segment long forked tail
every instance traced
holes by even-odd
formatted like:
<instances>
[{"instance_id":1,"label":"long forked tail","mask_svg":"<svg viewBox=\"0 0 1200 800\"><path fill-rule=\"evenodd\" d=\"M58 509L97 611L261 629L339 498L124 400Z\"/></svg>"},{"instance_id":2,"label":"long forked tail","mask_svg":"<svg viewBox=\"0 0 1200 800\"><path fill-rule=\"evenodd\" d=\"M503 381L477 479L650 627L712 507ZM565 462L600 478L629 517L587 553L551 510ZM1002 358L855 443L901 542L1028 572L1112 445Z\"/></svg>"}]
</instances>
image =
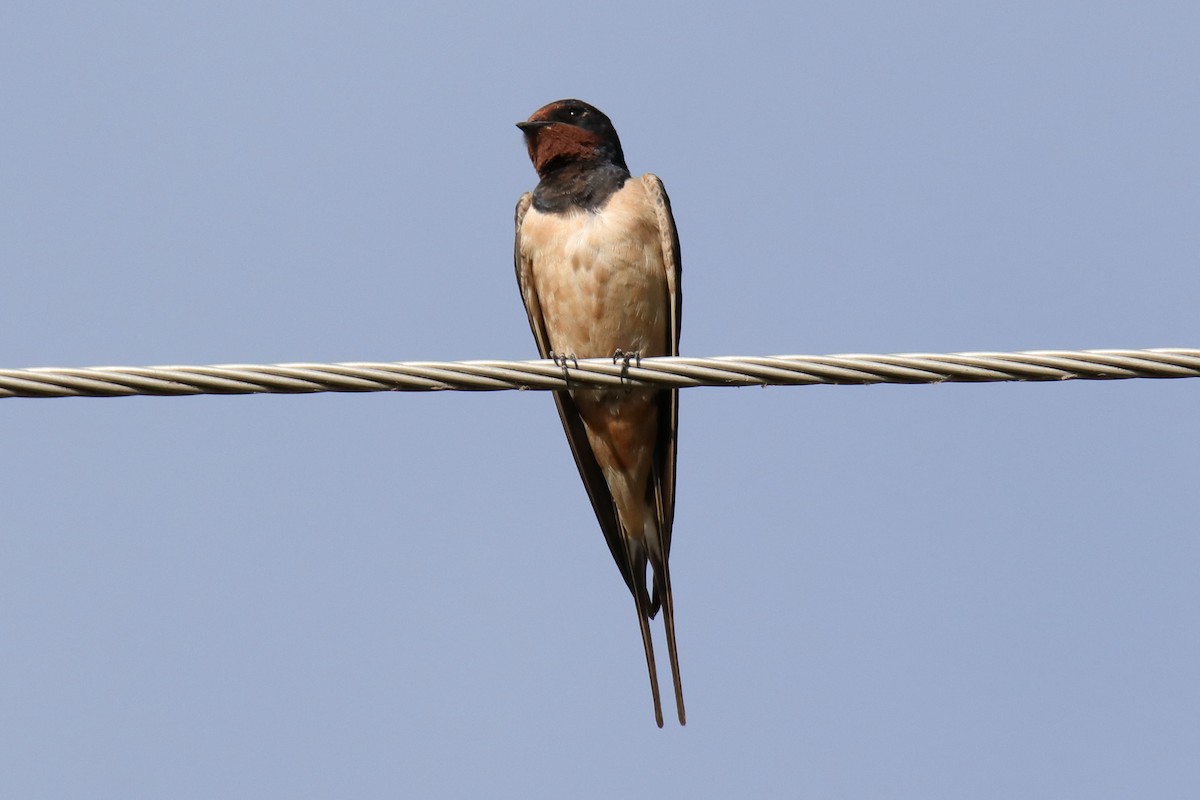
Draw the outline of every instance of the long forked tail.
<instances>
[{"instance_id":1,"label":"long forked tail","mask_svg":"<svg viewBox=\"0 0 1200 800\"><path fill-rule=\"evenodd\" d=\"M682 691L675 633L673 599L670 586L669 571L665 563L651 556L650 561L654 570L653 602L649 597L645 585L646 563L637 564L635 559L633 573L635 585L634 598L646 657L652 692L657 726L664 727L658 679L649 622L658 607L662 607L678 717L681 726L686 724L686 716Z\"/></svg>"},{"instance_id":2,"label":"long forked tail","mask_svg":"<svg viewBox=\"0 0 1200 800\"><path fill-rule=\"evenodd\" d=\"M654 563L654 584L652 606L662 605L666 637L679 723L686 725L686 716L682 690L675 631L673 599L670 580L669 569L665 556L660 563Z\"/></svg>"},{"instance_id":3,"label":"long forked tail","mask_svg":"<svg viewBox=\"0 0 1200 800\"><path fill-rule=\"evenodd\" d=\"M634 573L635 583L634 597L646 658L652 692L656 724L659 728L663 728L663 720L658 679L649 622L650 618L647 607L647 596L644 586L644 566L641 573Z\"/></svg>"}]
</instances>

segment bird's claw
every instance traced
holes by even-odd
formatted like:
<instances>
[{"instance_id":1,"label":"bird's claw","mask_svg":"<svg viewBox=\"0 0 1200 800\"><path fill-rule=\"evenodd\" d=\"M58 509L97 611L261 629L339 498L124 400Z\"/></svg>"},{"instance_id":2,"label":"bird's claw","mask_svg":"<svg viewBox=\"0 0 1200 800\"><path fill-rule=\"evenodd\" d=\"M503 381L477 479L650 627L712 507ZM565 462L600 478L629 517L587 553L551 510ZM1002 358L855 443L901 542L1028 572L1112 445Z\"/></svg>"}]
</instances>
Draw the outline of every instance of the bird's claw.
<instances>
[{"instance_id":1,"label":"bird's claw","mask_svg":"<svg viewBox=\"0 0 1200 800\"><path fill-rule=\"evenodd\" d=\"M639 369L641 365L641 360L640 351L631 351L627 352L619 348L614 351L612 358L614 365L620 360L623 360L626 370L632 361Z\"/></svg>"},{"instance_id":2,"label":"bird's claw","mask_svg":"<svg viewBox=\"0 0 1200 800\"><path fill-rule=\"evenodd\" d=\"M632 391L632 383L629 379L628 373L631 362L640 369L641 363L640 351L627 351L617 348L612 356L614 365L621 361L623 362L621 373L622 382L629 381L625 387L627 392Z\"/></svg>"},{"instance_id":3,"label":"bird's claw","mask_svg":"<svg viewBox=\"0 0 1200 800\"><path fill-rule=\"evenodd\" d=\"M564 381L569 384L569 377L567 368L568 362L572 362L575 368L578 369L578 360L575 354L571 353L558 353L550 350L549 355L554 364L562 369Z\"/></svg>"},{"instance_id":4,"label":"bird's claw","mask_svg":"<svg viewBox=\"0 0 1200 800\"><path fill-rule=\"evenodd\" d=\"M578 366L578 360L574 353L558 353L554 351L550 351L549 355L554 364L565 369L568 361L573 363L576 369Z\"/></svg>"}]
</instances>

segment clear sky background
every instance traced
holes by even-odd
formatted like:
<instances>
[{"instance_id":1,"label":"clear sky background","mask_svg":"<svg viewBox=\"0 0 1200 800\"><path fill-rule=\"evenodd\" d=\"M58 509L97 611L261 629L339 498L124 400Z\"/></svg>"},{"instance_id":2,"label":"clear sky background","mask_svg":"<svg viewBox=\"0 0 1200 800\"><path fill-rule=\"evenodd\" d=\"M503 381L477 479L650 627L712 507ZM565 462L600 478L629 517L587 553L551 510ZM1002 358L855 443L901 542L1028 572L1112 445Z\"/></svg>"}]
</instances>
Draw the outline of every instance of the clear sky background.
<instances>
[{"instance_id":1,"label":"clear sky background","mask_svg":"<svg viewBox=\"0 0 1200 800\"><path fill-rule=\"evenodd\" d=\"M1199 380L1088 383L685 390L681 397L679 488L673 566L688 727L655 728L633 605L600 535L547 393L0 400L0 796L10 798L627 797L1014 798L1194 797L1200 782ZM1200 346L1200 8L1194 2L682 3L5 3L0 11L0 367L535 357L511 262L513 204L536 180L514 123L548 101L574 96L596 104L614 119L632 169L663 177L683 238L685 355L719 355Z\"/></svg>"}]
</instances>

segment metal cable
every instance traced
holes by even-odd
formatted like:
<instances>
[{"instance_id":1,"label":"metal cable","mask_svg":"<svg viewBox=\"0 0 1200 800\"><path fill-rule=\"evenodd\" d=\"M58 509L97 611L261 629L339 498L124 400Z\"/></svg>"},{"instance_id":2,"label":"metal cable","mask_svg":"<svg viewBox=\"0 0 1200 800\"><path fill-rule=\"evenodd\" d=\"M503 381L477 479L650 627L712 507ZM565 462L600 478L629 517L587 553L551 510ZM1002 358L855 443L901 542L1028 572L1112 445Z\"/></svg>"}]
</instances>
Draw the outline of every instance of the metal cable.
<instances>
[{"instance_id":1,"label":"metal cable","mask_svg":"<svg viewBox=\"0 0 1200 800\"><path fill-rule=\"evenodd\" d=\"M657 357L626 364L608 359L571 359L564 366L549 360L365 363L67 368L0 370L0 397L106 397L110 396L459 390L463 391L554 390L567 388L639 386L669 387L779 385L1038 381L1200 377L1200 349L1164 348L1145 350L978 352L973 353L690 358L686 357Z\"/></svg>"}]
</instances>

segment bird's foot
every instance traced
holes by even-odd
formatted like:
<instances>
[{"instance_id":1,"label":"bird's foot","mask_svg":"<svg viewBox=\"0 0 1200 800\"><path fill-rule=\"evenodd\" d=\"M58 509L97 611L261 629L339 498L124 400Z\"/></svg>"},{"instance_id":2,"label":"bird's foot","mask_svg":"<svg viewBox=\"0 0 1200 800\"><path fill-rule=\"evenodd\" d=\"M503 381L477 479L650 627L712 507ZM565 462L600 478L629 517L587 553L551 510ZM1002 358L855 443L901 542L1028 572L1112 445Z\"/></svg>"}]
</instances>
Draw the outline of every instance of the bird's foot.
<instances>
[{"instance_id":1,"label":"bird's foot","mask_svg":"<svg viewBox=\"0 0 1200 800\"><path fill-rule=\"evenodd\" d=\"M550 350L549 355L554 364L561 368L563 372L563 380L569 384L569 377L567 368L568 362L573 363L574 367L578 370L578 359L574 353L558 353Z\"/></svg>"},{"instance_id":2,"label":"bird's foot","mask_svg":"<svg viewBox=\"0 0 1200 800\"><path fill-rule=\"evenodd\" d=\"M636 367L641 367L641 360L640 351L630 351L628 352L618 348L614 352L612 358L615 365L619 360L623 360L625 368L628 368L632 361Z\"/></svg>"},{"instance_id":3,"label":"bird's foot","mask_svg":"<svg viewBox=\"0 0 1200 800\"><path fill-rule=\"evenodd\" d=\"M621 375L622 382L628 382L625 387L627 392L632 391L632 383L629 379L628 373L631 362L640 369L641 363L640 351L628 351L617 348L612 356L614 365L623 360Z\"/></svg>"},{"instance_id":4,"label":"bird's foot","mask_svg":"<svg viewBox=\"0 0 1200 800\"><path fill-rule=\"evenodd\" d=\"M578 369L578 360L575 354L571 353L558 353L554 351L550 351L549 355L554 364L565 369L568 361L574 363L572 364Z\"/></svg>"}]
</instances>

